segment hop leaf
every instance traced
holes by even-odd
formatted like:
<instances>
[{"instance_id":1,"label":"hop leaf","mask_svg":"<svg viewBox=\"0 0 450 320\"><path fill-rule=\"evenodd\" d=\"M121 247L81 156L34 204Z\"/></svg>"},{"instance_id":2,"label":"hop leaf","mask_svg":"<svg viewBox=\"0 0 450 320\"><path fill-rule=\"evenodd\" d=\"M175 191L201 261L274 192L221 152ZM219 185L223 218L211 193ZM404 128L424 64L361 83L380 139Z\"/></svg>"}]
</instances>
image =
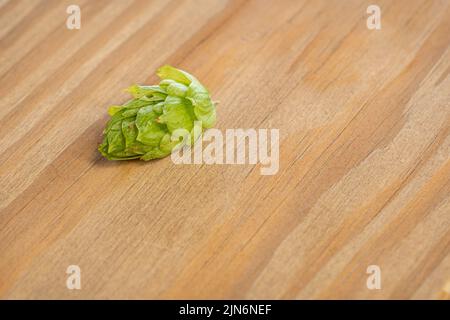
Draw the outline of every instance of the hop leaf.
<instances>
[{"instance_id":1,"label":"hop leaf","mask_svg":"<svg viewBox=\"0 0 450 320\"><path fill-rule=\"evenodd\" d=\"M111 117L105 128L103 142L99 145L98 149L104 157L110 160L124 160L137 159L148 160L165 157L171 153L174 148L180 146L180 139L172 137L180 135L172 133L182 129L189 133L188 139L184 139L182 143L192 143L198 137L194 135L194 121L200 121L202 130L214 126L216 119L215 105L211 100L208 90L193 76L186 72L167 65L158 69L157 74L161 79L159 85L146 86L134 85L125 90L134 98L123 105L114 105L109 108L108 113Z\"/></svg>"}]
</instances>

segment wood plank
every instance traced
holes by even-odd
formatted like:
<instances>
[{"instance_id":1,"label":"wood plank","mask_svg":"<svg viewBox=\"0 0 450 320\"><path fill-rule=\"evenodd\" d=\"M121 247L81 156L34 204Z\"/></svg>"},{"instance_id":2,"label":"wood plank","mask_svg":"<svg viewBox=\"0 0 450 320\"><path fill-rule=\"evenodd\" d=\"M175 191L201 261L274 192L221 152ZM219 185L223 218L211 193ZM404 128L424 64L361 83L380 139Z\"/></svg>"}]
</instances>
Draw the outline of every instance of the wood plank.
<instances>
[{"instance_id":1,"label":"wood plank","mask_svg":"<svg viewBox=\"0 0 450 320\"><path fill-rule=\"evenodd\" d=\"M79 1L83 21L80 31L65 28L66 10L71 1L9 1L0 4L0 297L5 299L24 298L121 298L378 299L449 299L450 269L450 2L446 0L380 1L382 29L370 31L366 25L368 0L299 1L145 0ZM121 103L128 99L123 89L134 83L156 83L155 69L167 63L192 72L211 90L214 100L219 100L217 128L222 131L233 128L280 129L280 165L276 175L261 176L260 165L175 165L170 158L149 162L108 162L97 152L109 105ZM79 265L82 273L82 290L67 290L67 266ZM382 289L370 291L366 285L369 265L380 266Z\"/></svg>"}]
</instances>

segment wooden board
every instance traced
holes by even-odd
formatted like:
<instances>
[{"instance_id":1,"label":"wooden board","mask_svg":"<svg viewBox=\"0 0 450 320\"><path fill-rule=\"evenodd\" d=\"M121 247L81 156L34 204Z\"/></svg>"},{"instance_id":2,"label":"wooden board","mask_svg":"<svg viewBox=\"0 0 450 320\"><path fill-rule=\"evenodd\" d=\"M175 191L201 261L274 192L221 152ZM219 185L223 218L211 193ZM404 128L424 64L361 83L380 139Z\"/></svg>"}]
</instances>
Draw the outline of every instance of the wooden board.
<instances>
[{"instance_id":1,"label":"wooden board","mask_svg":"<svg viewBox=\"0 0 450 320\"><path fill-rule=\"evenodd\" d=\"M80 0L81 30L66 29L67 6L75 1L37 0L1 0L0 5L0 187L0 298L259 298L292 299L333 298L371 299L388 298L448 298L450 274L450 8L449 0L376 1L381 9L381 30L368 30L366 8L375 1L271 1ZM108 162L96 151L107 117L107 106L127 101L123 89L134 83L156 83L155 69L166 63L188 70L204 82L219 103L217 128L224 130L232 128L280 129L280 168L276 175L261 176L260 165L175 165L170 158L152 162ZM81 270L81 290L69 290L66 285L68 265L78 265ZM366 285L369 265L380 266L381 290L369 290Z\"/></svg>"}]
</instances>

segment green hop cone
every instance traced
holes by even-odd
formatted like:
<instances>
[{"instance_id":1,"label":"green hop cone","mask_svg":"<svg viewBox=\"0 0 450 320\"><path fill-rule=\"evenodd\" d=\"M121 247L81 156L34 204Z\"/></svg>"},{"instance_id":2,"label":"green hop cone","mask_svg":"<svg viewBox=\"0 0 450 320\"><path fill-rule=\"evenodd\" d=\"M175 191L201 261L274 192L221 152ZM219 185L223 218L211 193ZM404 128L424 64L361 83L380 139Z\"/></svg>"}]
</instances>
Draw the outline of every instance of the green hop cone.
<instances>
[{"instance_id":1,"label":"green hop cone","mask_svg":"<svg viewBox=\"0 0 450 320\"><path fill-rule=\"evenodd\" d=\"M170 154L175 147L179 147L185 144L192 144L203 130L214 126L216 119L215 105L211 100L208 90L194 77L188 73L167 65L162 67L156 73L161 79L159 85L147 86L132 85L127 90L134 98L121 106L111 106L108 111L111 118L108 122L104 131L104 138L98 149L104 157L110 160L124 160L137 159L148 160L165 157ZM194 122L202 126L194 128ZM180 131L185 133L180 135Z\"/></svg>"}]
</instances>

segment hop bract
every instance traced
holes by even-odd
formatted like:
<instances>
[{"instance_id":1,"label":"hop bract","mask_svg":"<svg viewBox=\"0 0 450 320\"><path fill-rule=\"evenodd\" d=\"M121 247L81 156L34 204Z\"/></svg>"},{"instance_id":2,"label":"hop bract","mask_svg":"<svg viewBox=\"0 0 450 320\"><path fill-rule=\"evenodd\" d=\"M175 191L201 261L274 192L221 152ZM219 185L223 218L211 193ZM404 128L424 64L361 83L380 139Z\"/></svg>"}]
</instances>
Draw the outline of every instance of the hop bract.
<instances>
[{"instance_id":1,"label":"hop bract","mask_svg":"<svg viewBox=\"0 0 450 320\"><path fill-rule=\"evenodd\" d=\"M192 143L199 135L194 133L194 122L201 123L201 130L212 127L215 123L216 117L215 105L211 100L208 90L194 77L188 73L167 65L162 67L156 73L161 79L160 85L146 86L133 85L127 90L134 98L121 106L111 106L108 111L111 117L104 131L104 138L98 149L108 160L123 160L136 159L149 160L157 158L162 158L170 154L173 148L180 146L180 139L174 137L174 131L182 129L190 135L187 139L182 139L183 143Z\"/></svg>"}]
</instances>

